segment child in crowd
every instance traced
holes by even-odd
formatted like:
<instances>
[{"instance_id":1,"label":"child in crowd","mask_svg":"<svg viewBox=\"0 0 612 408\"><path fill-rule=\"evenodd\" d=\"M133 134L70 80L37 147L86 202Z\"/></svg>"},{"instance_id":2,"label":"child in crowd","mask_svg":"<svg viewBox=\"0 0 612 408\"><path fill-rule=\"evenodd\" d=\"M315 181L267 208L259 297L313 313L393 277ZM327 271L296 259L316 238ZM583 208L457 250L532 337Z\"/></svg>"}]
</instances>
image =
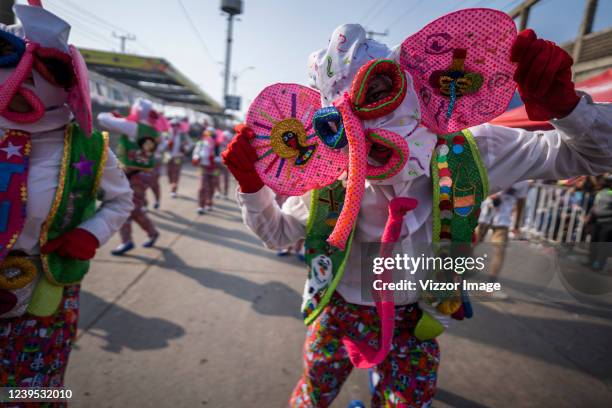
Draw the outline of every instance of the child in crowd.
<instances>
[{"instance_id":1,"label":"child in crowd","mask_svg":"<svg viewBox=\"0 0 612 408\"><path fill-rule=\"evenodd\" d=\"M208 128L203 131L201 140L197 142L193 151L192 161L193 165L199 167L201 172L201 180L198 199L199 205L197 212L201 215L208 211L212 211L213 207L213 199L215 190L217 187L219 176L216 160L218 149L214 136L214 128Z\"/></svg>"}]
</instances>

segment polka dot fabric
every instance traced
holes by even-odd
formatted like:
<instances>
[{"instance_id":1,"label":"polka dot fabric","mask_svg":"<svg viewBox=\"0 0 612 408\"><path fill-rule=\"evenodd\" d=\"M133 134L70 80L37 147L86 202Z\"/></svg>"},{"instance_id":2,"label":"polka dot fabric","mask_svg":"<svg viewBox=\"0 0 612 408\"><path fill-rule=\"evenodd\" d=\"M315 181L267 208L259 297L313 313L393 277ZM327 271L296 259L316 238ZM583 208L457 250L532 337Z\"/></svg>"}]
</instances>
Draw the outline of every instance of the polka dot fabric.
<instances>
[{"instance_id":1,"label":"polka dot fabric","mask_svg":"<svg viewBox=\"0 0 612 408\"><path fill-rule=\"evenodd\" d=\"M336 105L342 116L349 144L348 180L344 204L342 210L334 228L328 239L329 244L344 250L349 237L358 215L362 199L365 189L365 182L367 158L367 153L365 137L365 132L361 120L356 116L351 107L351 103L348 94L346 94Z\"/></svg>"},{"instance_id":2,"label":"polka dot fabric","mask_svg":"<svg viewBox=\"0 0 612 408\"><path fill-rule=\"evenodd\" d=\"M297 196L302 195L311 190L321 188L333 183L348 166L348 158L345 151L328 147L318 139L312 125L313 114L321 107L319 92L307 87L296 84L275 84L264 89L256 98L249 108L245 123L254 130L256 136L251 142L257 153L259 159L255 164L255 168L262 181L279 194Z\"/></svg>"},{"instance_id":3,"label":"polka dot fabric","mask_svg":"<svg viewBox=\"0 0 612 408\"><path fill-rule=\"evenodd\" d=\"M422 124L434 132L440 134L450 133L490 121L505 111L517 85L512 80L516 65L510 62L510 51L517 34L513 20L505 13L491 9L477 8L461 10L439 18L405 40L401 45L400 64L413 77L415 89L419 97L422 113ZM467 51L464 63L465 72L482 75L484 81L478 91L458 96L456 100L442 94L431 79L435 77L435 72L448 71L453 63L454 52L463 49ZM451 103L455 104L449 109Z\"/></svg>"}]
</instances>

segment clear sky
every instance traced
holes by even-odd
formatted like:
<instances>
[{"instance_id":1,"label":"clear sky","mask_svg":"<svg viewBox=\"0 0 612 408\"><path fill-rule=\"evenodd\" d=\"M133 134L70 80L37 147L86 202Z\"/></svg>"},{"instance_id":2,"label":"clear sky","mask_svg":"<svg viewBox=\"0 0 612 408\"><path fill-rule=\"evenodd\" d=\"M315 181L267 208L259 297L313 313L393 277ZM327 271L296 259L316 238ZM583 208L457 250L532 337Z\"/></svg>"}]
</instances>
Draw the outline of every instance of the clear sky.
<instances>
[{"instance_id":1,"label":"clear sky","mask_svg":"<svg viewBox=\"0 0 612 408\"><path fill-rule=\"evenodd\" d=\"M508 11L522 0L261 0L244 0L244 12L234 26L234 45L232 55L232 72L239 72L250 65L256 68L246 72L238 79L238 94L243 95L243 110L264 86L277 82L294 82L306 84L306 59L311 52L325 46L333 29L342 23L355 22L365 25L367 29L382 32L388 29L389 35L378 39L394 46L435 18L455 9L474 7L489 7ZM164 57L214 98L221 101L223 79L221 74L225 51L226 19L220 10L220 0L43 0L44 6L72 24L71 42L78 46L108 50L119 50L119 40L112 37L112 32L134 34L137 40L126 43L129 52ZM530 24L542 37L560 42L573 39L579 27L585 0L543 0L532 9ZM612 1L602 0L599 5L595 23L596 30L612 26ZM191 25L184 12L188 14L195 27Z\"/></svg>"}]
</instances>

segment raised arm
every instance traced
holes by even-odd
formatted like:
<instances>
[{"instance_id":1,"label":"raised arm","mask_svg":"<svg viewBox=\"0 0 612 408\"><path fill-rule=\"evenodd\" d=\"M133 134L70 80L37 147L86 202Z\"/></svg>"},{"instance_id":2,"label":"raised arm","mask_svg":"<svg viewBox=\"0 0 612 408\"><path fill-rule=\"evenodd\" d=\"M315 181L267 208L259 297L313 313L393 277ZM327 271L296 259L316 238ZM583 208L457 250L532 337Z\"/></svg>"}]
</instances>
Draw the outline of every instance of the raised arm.
<instances>
[{"instance_id":1,"label":"raised arm","mask_svg":"<svg viewBox=\"0 0 612 408\"><path fill-rule=\"evenodd\" d=\"M594 175L612 171L612 104L594 104L588 96L584 96L571 114L561 119L551 120L554 130L533 132L490 125L483 125L470 129L474 135L488 173L491 193L508 188L517 181L529 179L563 179L581 175Z\"/></svg>"},{"instance_id":2,"label":"raised arm","mask_svg":"<svg viewBox=\"0 0 612 408\"><path fill-rule=\"evenodd\" d=\"M273 191L265 186L255 171L254 164L258 156L249 143L249 138L254 137L252 130L240 124L236 129L237 133L222 156L225 164L237 180L239 185L237 196L242 212L244 222L263 242L267 247L279 249L293 244L305 237L305 227L309 211L302 197L290 197L281 208L277 205Z\"/></svg>"},{"instance_id":3,"label":"raised arm","mask_svg":"<svg viewBox=\"0 0 612 408\"><path fill-rule=\"evenodd\" d=\"M511 59L518 64L514 77L528 116L532 120L549 120L555 130L543 132L532 132L489 125L478 126L472 129L489 173L491 192L507 188L517 181L525 179L561 179L579 175L598 174L612 170L612 104L594 104L588 95L578 95L571 79L572 59L565 51L552 42L538 39L532 30L526 30L520 33L512 49Z\"/></svg>"},{"instance_id":4,"label":"raised arm","mask_svg":"<svg viewBox=\"0 0 612 408\"><path fill-rule=\"evenodd\" d=\"M129 121L122 117L116 117L113 113L109 112L103 112L98 115L97 119L100 125L105 129L109 131L114 133L123 134L127 135L130 139L134 140L137 135L137 123Z\"/></svg>"}]
</instances>

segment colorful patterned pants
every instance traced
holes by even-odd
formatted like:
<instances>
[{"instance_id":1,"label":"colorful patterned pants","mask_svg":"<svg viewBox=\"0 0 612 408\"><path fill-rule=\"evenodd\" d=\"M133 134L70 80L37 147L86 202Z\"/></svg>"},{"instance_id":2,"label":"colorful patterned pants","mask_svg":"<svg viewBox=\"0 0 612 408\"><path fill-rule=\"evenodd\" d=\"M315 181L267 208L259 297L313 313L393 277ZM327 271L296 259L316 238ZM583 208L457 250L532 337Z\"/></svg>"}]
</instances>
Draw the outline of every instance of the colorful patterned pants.
<instances>
[{"instance_id":1,"label":"colorful patterned pants","mask_svg":"<svg viewBox=\"0 0 612 408\"><path fill-rule=\"evenodd\" d=\"M218 187L219 190L222 195L228 197L229 183L230 178L229 177L230 173L226 166L224 164L220 164L219 167L219 171L220 173Z\"/></svg>"},{"instance_id":2,"label":"colorful patterned pants","mask_svg":"<svg viewBox=\"0 0 612 408\"><path fill-rule=\"evenodd\" d=\"M172 193L176 193L177 191L181 172L182 164L182 157L172 158L168 161L167 166L167 173L171 188Z\"/></svg>"},{"instance_id":3,"label":"colorful patterned pants","mask_svg":"<svg viewBox=\"0 0 612 408\"><path fill-rule=\"evenodd\" d=\"M133 193L133 200L134 208L130 216L123 225L120 230L120 235L123 243L125 243L132 240L132 221L135 221L147 234L150 238L158 234L158 233L151 220L143 210L146 203L147 175L140 172L128 176Z\"/></svg>"},{"instance_id":4,"label":"colorful patterned pants","mask_svg":"<svg viewBox=\"0 0 612 408\"><path fill-rule=\"evenodd\" d=\"M160 185L159 181L161 170L161 163L157 162L153 170L147 173L144 173L143 176L147 187L151 189L154 195L155 200L158 204L160 201ZM145 206L147 206L146 199L145 195Z\"/></svg>"},{"instance_id":5,"label":"colorful patterned pants","mask_svg":"<svg viewBox=\"0 0 612 408\"><path fill-rule=\"evenodd\" d=\"M351 339L368 340L370 344L377 345L380 326L376 308L346 303L338 294L334 294L328 305L319 317L308 329L304 349L304 371L292 394L289 404L291 408L304 407L328 407L338 394L342 385L352 370L353 366L341 341L342 336L348 335ZM413 330L422 312L415 306L407 305L396 307L396 326L392 348L388 356L375 370L375 391L372 397L372 407L389 407L406 408L429 407L436 389L437 373L439 362L439 349L436 339L422 342L414 337Z\"/></svg>"},{"instance_id":6,"label":"colorful patterned pants","mask_svg":"<svg viewBox=\"0 0 612 408\"><path fill-rule=\"evenodd\" d=\"M199 192L199 207L213 206L213 198L215 190L216 189L219 177L216 169L208 169L202 166L201 171L201 182Z\"/></svg>"},{"instance_id":7,"label":"colorful patterned pants","mask_svg":"<svg viewBox=\"0 0 612 408\"><path fill-rule=\"evenodd\" d=\"M79 285L64 287L64 295L59 307L54 315L47 317L37 317L27 314L20 317L8 319L0 319L0 387L62 387L66 368L71 348L76 336L79 310ZM7 406L11 407L46 406L62 408L63 404L19 404Z\"/></svg>"}]
</instances>

